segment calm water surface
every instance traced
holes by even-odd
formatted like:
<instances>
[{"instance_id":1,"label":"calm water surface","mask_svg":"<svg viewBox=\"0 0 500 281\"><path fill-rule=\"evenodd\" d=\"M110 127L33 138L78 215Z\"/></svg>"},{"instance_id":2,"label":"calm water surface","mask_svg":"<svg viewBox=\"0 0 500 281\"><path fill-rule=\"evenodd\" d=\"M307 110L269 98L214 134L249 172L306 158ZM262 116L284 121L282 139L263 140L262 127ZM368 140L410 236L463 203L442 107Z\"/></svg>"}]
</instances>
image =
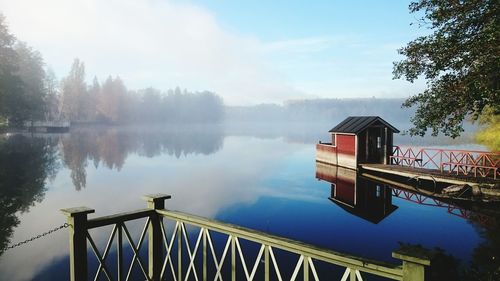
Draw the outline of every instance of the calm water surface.
<instances>
[{"instance_id":1,"label":"calm water surface","mask_svg":"<svg viewBox=\"0 0 500 281\"><path fill-rule=\"evenodd\" d=\"M340 203L328 198L333 196L330 182L316 179L315 144L319 139L327 140L327 132L331 124L282 126L234 124L224 125L148 128L81 128L60 136L13 135L0 137L0 216L1 220L0 243L5 245L20 241L64 223L65 218L58 210L65 207L87 206L95 209L97 216L146 207L141 195L152 193L165 193L173 195L167 203L167 208L183 211L280 235L335 250L392 262L391 252L399 247L398 242L420 244L429 248L439 247L463 263L487 263L499 248L497 218L487 216L487 222L479 222L476 216L466 219L442 207L422 205L390 195L390 189L384 196L389 202L390 210L374 219L364 213L350 210ZM7 251L0 258L0 280L68 280L68 239L66 229L23 246ZM478 145L457 142L453 144L436 139L425 145L481 149ZM367 194L381 194L375 185L367 183L359 186ZM395 142L419 142L423 141L396 138ZM96 240L105 240L103 235Z\"/></svg>"}]
</instances>

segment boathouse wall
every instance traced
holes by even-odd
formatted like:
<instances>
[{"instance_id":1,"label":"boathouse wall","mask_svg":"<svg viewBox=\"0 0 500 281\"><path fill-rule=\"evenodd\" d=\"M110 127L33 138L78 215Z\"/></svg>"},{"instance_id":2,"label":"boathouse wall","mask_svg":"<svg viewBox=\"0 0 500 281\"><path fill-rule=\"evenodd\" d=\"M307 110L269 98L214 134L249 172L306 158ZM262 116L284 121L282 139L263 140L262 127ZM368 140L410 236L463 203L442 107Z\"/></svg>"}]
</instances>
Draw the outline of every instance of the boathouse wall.
<instances>
[{"instance_id":1,"label":"boathouse wall","mask_svg":"<svg viewBox=\"0 0 500 281\"><path fill-rule=\"evenodd\" d=\"M332 143L325 144L323 143L317 144L316 149L316 159L317 161L349 168L356 169L357 165L356 156L356 136L351 134L332 134Z\"/></svg>"},{"instance_id":2,"label":"boathouse wall","mask_svg":"<svg viewBox=\"0 0 500 281\"><path fill-rule=\"evenodd\" d=\"M338 158L337 165L353 169L357 169L356 148L356 139L357 139L355 135L339 134L335 134L337 141L337 156Z\"/></svg>"},{"instance_id":3,"label":"boathouse wall","mask_svg":"<svg viewBox=\"0 0 500 281\"><path fill-rule=\"evenodd\" d=\"M334 165L337 165L337 151L336 147L329 144L323 144L321 143L316 145L316 160L320 162L326 163Z\"/></svg>"}]
</instances>

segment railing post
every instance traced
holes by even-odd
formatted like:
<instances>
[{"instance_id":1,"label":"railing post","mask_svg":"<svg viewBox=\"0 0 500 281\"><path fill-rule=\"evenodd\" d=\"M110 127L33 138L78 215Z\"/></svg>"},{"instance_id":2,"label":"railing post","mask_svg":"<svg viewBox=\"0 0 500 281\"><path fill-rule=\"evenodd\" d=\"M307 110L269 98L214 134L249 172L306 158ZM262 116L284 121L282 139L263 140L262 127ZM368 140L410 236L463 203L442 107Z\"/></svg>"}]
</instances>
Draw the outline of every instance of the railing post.
<instances>
[{"instance_id":1,"label":"railing post","mask_svg":"<svg viewBox=\"0 0 500 281\"><path fill-rule=\"evenodd\" d=\"M399 259L403 261L403 281L424 281L425 277L425 266L430 266L430 259L427 254L427 250L420 247L406 246L392 253L392 257Z\"/></svg>"},{"instance_id":2,"label":"railing post","mask_svg":"<svg viewBox=\"0 0 500 281\"><path fill-rule=\"evenodd\" d=\"M67 216L67 222L70 226L69 231L69 245L70 267L70 281L82 281L87 280L87 273L88 269L87 264L87 214L96 212L95 210L87 207L78 207L74 208L62 209L60 211Z\"/></svg>"},{"instance_id":3,"label":"railing post","mask_svg":"<svg viewBox=\"0 0 500 281\"><path fill-rule=\"evenodd\" d=\"M208 229L202 228L203 238L202 236L203 242L203 279L201 280L208 280L207 275L207 235Z\"/></svg>"},{"instance_id":4,"label":"railing post","mask_svg":"<svg viewBox=\"0 0 500 281\"><path fill-rule=\"evenodd\" d=\"M303 281L308 281L309 279L309 265L308 261L309 257L305 256L303 256Z\"/></svg>"},{"instance_id":5,"label":"railing post","mask_svg":"<svg viewBox=\"0 0 500 281\"><path fill-rule=\"evenodd\" d=\"M231 235L230 237L231 241L231 269L232 267L231 274L231 279L232 281L236 281L236 237Z\"/></svg>"},{"instance_id":6,"label":"railing post","mask_svg":"<svg viewBox=\"0 0 500 281\"><path fill-rule=\"evenodd\" d=\"M163 263L163 252L161 222L160 224L161 218L157 213L150 218L150 223L148 227L148 274L152 281L156 281L160 280L161 271ZM165 209L165 199L169 199L172 197L170 195L162 194L149 194L142 197L147 201L147 207L154 210Z\"/></svg>"},{"instance_id":7,"label":"railing post","mask_svg":"<svg viewBox=\"0 0 500 281\"><path fill-rule=\"evenodd\" d=\"M182 275L182 232L183 222L179 221L178 220L177 237L177 279L179 280L183 280ZM173 240L170 242L173 243ZM190 246L188 245L187 245L188 247Z\"/></svg>"},{"instance_id":8,"label":"railing post","mask_svg":"<svg viewBox=\"0 0 500 281\"><path fill-rule=\"evenodd\" d=\"M269 251L270 246L268 245L266 245L264 249L264 264L265 270L264 268L265 281L269 281L270 275L270 254L269 256L270 249Z\"/></svg>"}]
</instances>

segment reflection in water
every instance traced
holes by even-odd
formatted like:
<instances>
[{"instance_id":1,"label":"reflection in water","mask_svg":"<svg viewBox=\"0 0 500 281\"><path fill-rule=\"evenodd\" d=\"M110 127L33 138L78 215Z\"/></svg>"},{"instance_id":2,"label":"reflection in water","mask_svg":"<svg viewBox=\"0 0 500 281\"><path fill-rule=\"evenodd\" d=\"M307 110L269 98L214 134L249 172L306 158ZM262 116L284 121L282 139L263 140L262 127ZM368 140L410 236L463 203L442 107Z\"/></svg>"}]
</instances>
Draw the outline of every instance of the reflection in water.
<instances>
[{"instance_id":1,"label":"reflection in water","mask_svg":"<svg viewBox=\"0 0 500 281\"><path fill-rule=\"evenodd\" d=\"M471 205L469 209L426 197L411 191L398 189L360 176L356 171L326 164L316 162L316 178L331 183L331 195L330 200L351 214L376 224L388 216L399 207L392 205L392 197L423 205L447 209L448 213L467 220L475 226L476 230L485 241L473 249L472 258L469 265L462 264L459 259L445 253L444 249L436 248L431 251L431 268L427 273L426 280L500 280L500 227L498 206L475 208Z\"/></svg>"},{"instance_id":2,"label":"reflection in water","mask_svg":"<svg viewBox=\"0 0 500 281\"><path fill-rule=\"evenodd\" d=\"M478 232L485 240L477 246L473 251L470 269L466 271L466 279L471 280L500 280L500 223L496 222L486 226L480 226L476 223L474 223Z\"/></svg>"},{"instance_id":3,"label":"reflection in water","mask_svg":"<svg viewBox=\"0 0 500 281\"><path fill-rule=\"evenodd\" d=\"M261 181L262 177L278 170L277 165L283 162L301 146L285 144L278 140L264 140L256 138L226 137L223 149L217 150L210 148L217 144L222 148L222 142L208 141L209 150L200 149L199 145L187 147L190 154L181 153L177 160L175 154L167 155L168 151L153 158L147 158L140 145L135 153L129 154L120 172L108 169L101 159L98 170L94 168L90 158L87 168L87 187L77 192L71 186L70 169L61 167L54 181L47 184L47 191L44 199L28 212L19 217L21 221L14 231L12 241L17 242L43 232L64 222L64 218L57 209L66 207L85 206L97 209L95 216L107 215L144 208L146 203L140 199L142 195L150 193L171 193L175 199L168 201L168 208L187 212L210 218L214 218L221 212L234 205L241 206L253 204L262 194L276 193L267 188ZM25 246L7 251L0 258L0 280L67 280L67 275L63 275L67 269L68 238L66 229L41 239L36 240ZM104 232L94 237L102 252L109 234ZM196 134L187 132L182 134L188 139L197 136L198 142L204 139L201 133ZM134 229L130 229L135 242L139 239L136 234L143 230L141 225ZM221 139L215 134L207 133L207 139ZM203 151L207 151L213 154L205 155ZM58 278L52 276L56 271ZM236 166L234 159L239 159ZM60 154L62 159L62 144Z\"/></svg>"},{"instance_id":4,"label":"reflection in water","mask_svg":"<svg viewBox=\"0 0 500 281\"><path fill-rule=\"evenodd\" d=\"M0 137L0 255L9 243L13 230L19 223L16 213L21 212L27 212L32 205L36 202L41 202L45 194L45 181L55 176L58 167L56 155L56 142L52 139L34 138L20 135L16 135L11 137Z\"/></svg>"},{"instance_id":5,"label":"reflection in water","mask_svg":"<svg viewBox=\"0 0 500 281\"><path fill-rule=\"evenodd\" d=\"M357 176L356 171L340 167L317 163L316 178L327 181L331 183L331 195L329 199L343 209L352 214L373 223L377 224L399 207L392 204L392 191L389 186L379 183Z\"/></svg>"},{"instance_id":6,"label":"reflection in water","mask_svg":"<svg viewBox=\"0 0 500 281\"><path fill-rule=\"evenodd\" d=\"M371 200L387 207L397 205L398 209L390 214L380 206L379 223L375 224L352 215L324 198L332 197L329 190L314 178L314 145L331 125L315 125L308 129L284 124L277 126L267 124L258 130L251 126L230 126L131 128L79 128L52 140L34 139L19 137L1 140L0 192L2 216L7 218L14 213L20 221L17 227L7 228L12 234L11 242L18 242L63 223L64 219L57 209L65 207L88 206L96 209L96 215L106 215L145 207L139 198L146 193L171 193L175 199L168 201L168 208L178 210L266 231L325 247L379 259L390 259L390 251L397 247L398 239L433 247L438 244L456 256L469 261L475 247L480 248L477 260L481 270L495 267L490 254L498 250L498 241L493 241L500 232L495 224L488 224L486 228L474 222L474 216L467 219L474 223L448 215L443 209L418 205L395 197L381 191L378 201L376 186L363 191L357 186L356 201L359 208ZM0 258L0 280L67 280L67 232L63 230L43 239L35 240L26 246L7 251ZM16 181L15 185L37 186L38 192L22 192L5 188L5 183ZM21 146L25 155L16 164L10 152ZM22 206L30 212L17 213L8 206ZM7 237L6 228L2 217L2 237ZM108 233L97 239L106 243ZM36 169L45 164L45 173ZM53 181L48 181L56 171L57 175ZM327 215L331 219L329 224L323 219ZM71 188L72 180L79 193ZM369 198L362 203L363 194ZM10 173L4 173L10 164ZM14 177L24 175L24 180ZM19 204L12 201L29 202Z\"/></svg>"},{"instance_id":7,"label":"reflection in water","mask_svg":"<svg viewBox=\"0 0 500 281\"><path fill-rule=\"evenodd\" d=\"M177 158L191 154L202 154L206 155L214 153L223 147L223 129L217 125L204 126L177 126L154 128L132 127L92 127L72 129L71 133L63 137L61 141L63 164L71 170L71 177L76 191L86 187L86 168L89 161L97 168L101 164L110 169L121 170L129 154L136 153L142 156L153 157L162 154L175 155Z\"/></svg>"}]
</instances>

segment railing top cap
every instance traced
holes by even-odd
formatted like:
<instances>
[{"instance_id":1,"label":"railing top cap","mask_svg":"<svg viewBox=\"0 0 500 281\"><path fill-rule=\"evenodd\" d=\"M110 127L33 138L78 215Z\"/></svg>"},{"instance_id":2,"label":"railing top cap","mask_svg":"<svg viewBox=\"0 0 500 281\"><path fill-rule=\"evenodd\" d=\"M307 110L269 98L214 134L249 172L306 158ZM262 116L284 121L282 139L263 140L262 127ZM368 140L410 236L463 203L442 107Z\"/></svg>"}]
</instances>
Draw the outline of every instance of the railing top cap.
<instances>
[{"instance_id":1,"label":"railing top cap","mask_svg":"<svg viewBox=\"0 0 500 281\"><path fill-rule=\"evenodd\" d=\"M402 148L406 149L423 150L441 151L446 152L450 152L471 153L476 153L492 155L500 155L500 152L496 151L487 151L473 150L453 149L433 147L424 147L409 145L393 145L393 148L398 148L402 149Z\"/></svg>"},{"instance_id":2,"label":"railing top cap","mask_svg":"<svg viewBox=\"0 0 500 281\"><path fill-rule=\"evenodd\" d=\"M170 199L171 197L171 195L169 195L161 193L156 193L158 194L149 194L142 196L142 198L148 201L154 201L159 200Z\"/></svg>"},{"instance_id":3,"label":"railing top cap","mask_svg":"<svg viewBox=\"0 0 500 281\"><path fill-rule=\"evenodd\" d=\"M62 209L60 209L61 212L68 216L74 216L78 214L85 214L94 213L95 211L94 209L82 206L83 207L77 207Z\"/></svg>"},{"instance_id":4,"label":"railing top cap","mask_svg":"<svg viewBox=\"0 0 500 281\"><path fill-rule=\"evenodd\" d=\"M429 252L427 249L419 247L413 246L407 247L409 246L405 247L402 247L392 253L392 257L395 258L405 261L406 261L423 265L430 265L430 261Z\"/></svg>"}]
</instances>

